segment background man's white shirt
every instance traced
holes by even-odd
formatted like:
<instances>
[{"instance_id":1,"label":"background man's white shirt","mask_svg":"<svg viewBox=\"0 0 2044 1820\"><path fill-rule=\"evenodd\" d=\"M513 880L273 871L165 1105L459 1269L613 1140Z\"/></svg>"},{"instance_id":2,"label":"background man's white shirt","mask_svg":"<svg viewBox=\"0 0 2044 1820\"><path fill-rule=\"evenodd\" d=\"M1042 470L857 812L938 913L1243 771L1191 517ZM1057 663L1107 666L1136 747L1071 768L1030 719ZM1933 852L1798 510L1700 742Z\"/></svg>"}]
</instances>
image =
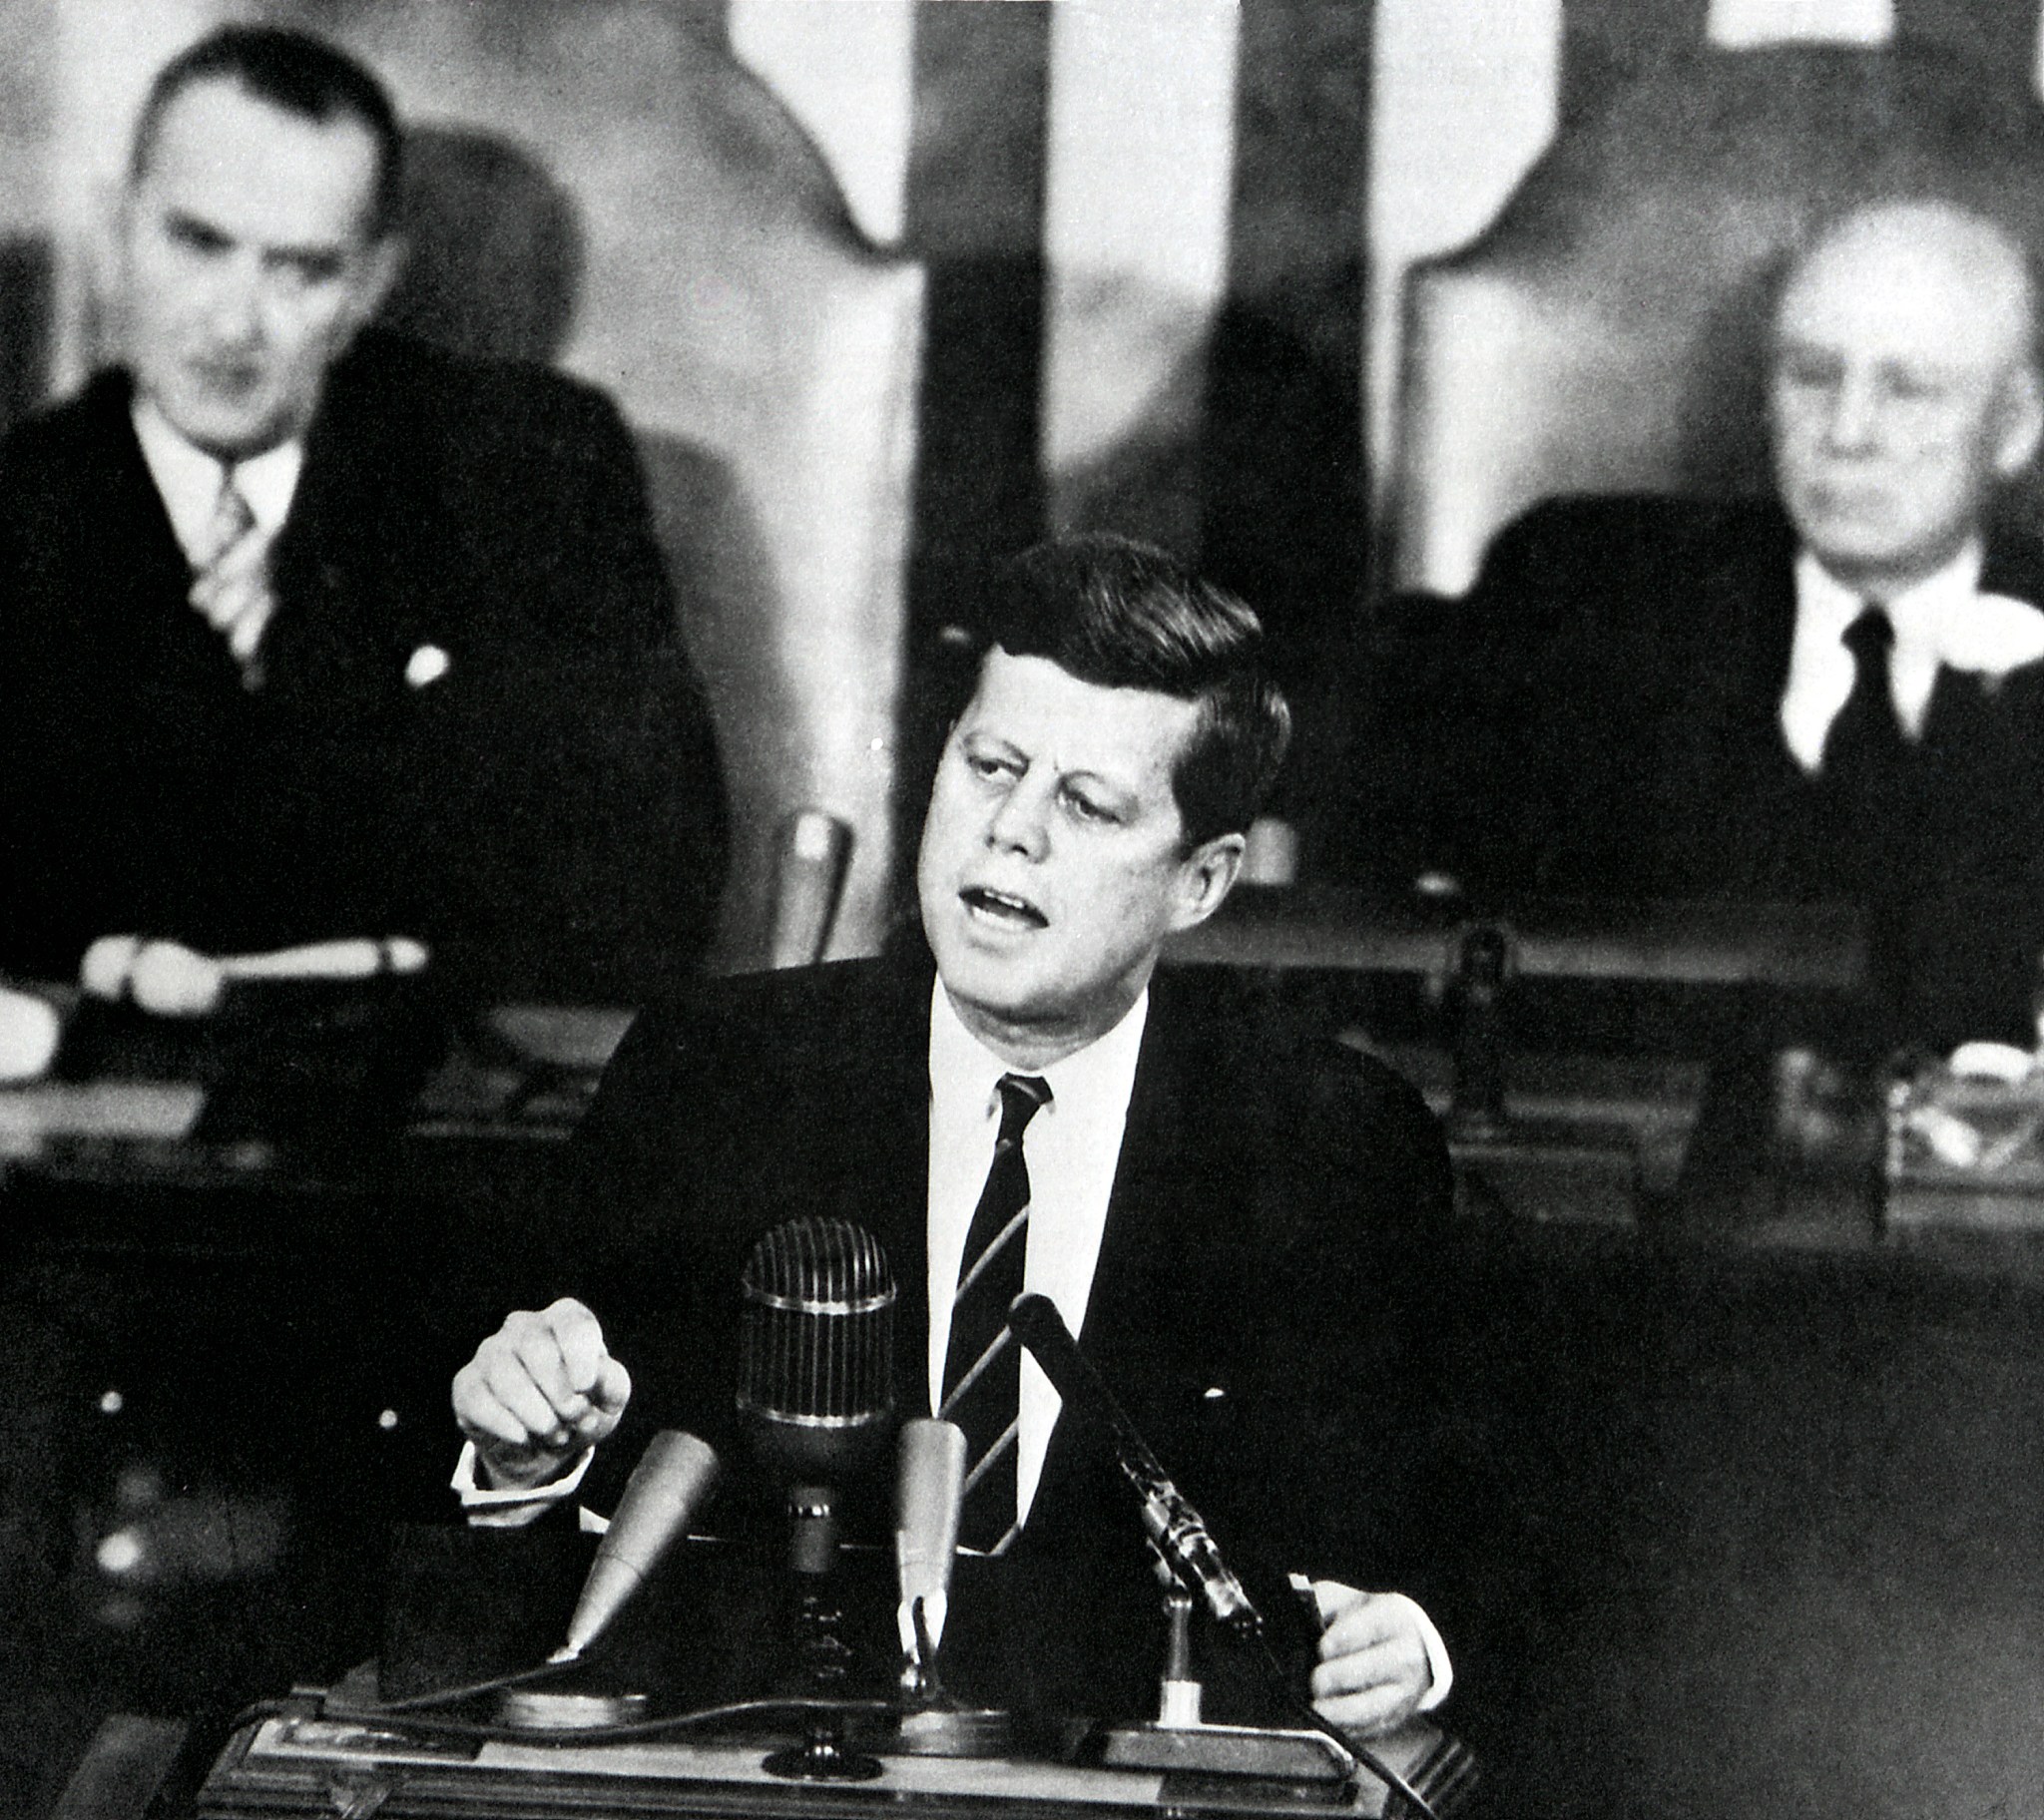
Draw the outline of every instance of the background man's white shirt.
<instances>
[{"instance_id":1,"label":"background man's white shirt","mask_svg":"<svg viewBox=\"0 0 2044 1820\"><path fill-rule=\"evenodd\" d=\"M215 509L228 466L185 439L147 398L138 398L132 409L132 420L145 461L182 550L195 565L203 560ZM303 442L295 439L233 465L234 479L265 544L274 539L288 514L303 466Z\"/></svg>"},{"instance_id":2,"label":"background man's white shirt","mask_svg":"<svg viewBox=\"0 0 2044 1820\"><path fill-rule=\"evenodd\" d=\"M1891 695L1898 722L1909 738L1920 737L1941 667L1997 678L2044 656L2044 612L2006 596L1979 592L1984 553L1975 539L1940 571L1882 601L1895 631L1890 663ZM1868 604L1867 597L1840 584L1805 550L1795 564L1796 615L1788 679L1778 715L1785 739L1799 768L1812 776L1818 771L1824 740L1852 690L1857 665L1842 636Z\"/></svg>"}]
</instances>

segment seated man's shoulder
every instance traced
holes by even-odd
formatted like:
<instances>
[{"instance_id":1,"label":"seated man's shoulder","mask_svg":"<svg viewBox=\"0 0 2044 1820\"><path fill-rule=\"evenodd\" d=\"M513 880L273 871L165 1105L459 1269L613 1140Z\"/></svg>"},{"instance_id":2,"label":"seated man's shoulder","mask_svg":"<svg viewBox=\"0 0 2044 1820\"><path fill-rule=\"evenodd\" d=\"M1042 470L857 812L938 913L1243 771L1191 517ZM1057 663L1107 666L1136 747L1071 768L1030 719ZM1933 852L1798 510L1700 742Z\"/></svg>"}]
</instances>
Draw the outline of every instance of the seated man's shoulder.
<instances>
[{"instance_id":1,"label":"seated man's shoulder","mask_svg":"<svg viewBox=\"0 0 2044 1820\"><path fill-rule=\"evenodd\" d=\"M128 418L133 389L124 373L110 368L94 375L82 389L37 409L13 424L0 442L0 466L14 486L71 479L81 472L103 470L122 452L134 446Z\"/></svg>"},{"instance_id":2,"label":"seated man's shoulder","mask_svg":"<svg viewBox=\"0 0 2044 1820\"><path fill-rule=\"evenodd\" d=\"M1791 544L1785 517L1771 501L1757 498L1721 499L1634 494L1603 496L1566 496L1541 501L1501 530L1491 544L1478 587L1508 579L1561 583L1626 574L1639 566L1714 565L1729 553L1743 555L1775 543Z\"/></svg>"},{"instance_id":3,"label":"seated man's shoulder","mask_svg":"<svg viewBox=\"0 0 2044 1820\"><path fill-rule=\"evenodd\" d=\"M356 540L362 523L375 523L382 562L430 581L434 600L472 615L489 638L537 638L547 648L639 650L669 642L676 626L672 594L653 529L637 447L615 404L595 387L539 366L473 360L388 331L371 331L336 365L307 443L307 491L322 499L326 523Z\"/></svg>"},{"instance_id":4,"label":"seated man's shoulder","mask_svg":"<svg viewBox=\"0 0 2044 1820\"><path fill-rule=\"evenodd\" d=\"M463 439L525 442L537 447L557 447L563 421L594 427L616 423L616 406L601 389L557 370L530 362L486 359L453 353L416 337L391 330L373 329L364 332L334 369L329 382L328 408L346 414L381 414Z\"/></svg>"},{"instance_id":5,"label":"seated man's shoulder","mask_svg":"<svg viewBox=\"0 0 2044 1820\"><path fill-rule=\"evenodd\" d=\"M100 618L82 607L100 608L111 593L148 574L161 545L151 537L155 495L129 418L132 390L124 373L111 369L98 374L82 389L17 421L0 442L0 494L8 503L0 528L0 586L12 638L26 636L30 625L51 654L74 652Z\"/></svg>"},{"instance_id":6,"label":"seated man's shoulder","mask_svg":"<svg viewBox=\"0 0 2044 1820\"><path fill-rule=\"evenodd\" d=\"M1261 980L1225 969L1174 969L1157 993L1159 1040L1197 1059L1231 1132L1228 1141L1263 1153L1283 1171L1332 1169L1346 1175L1365 1173L1394 1185L1396 1197L1427 1217L1446 1212L1451 1196L1445 1143L1439 1122L1410 1082L1380 1059L1345 1038L1315 996L1272 995Z\"/></svg>"},{"instance_id":7,"label":"seated man's shoulder","mask_svg":"<svg viewBox=\"0 0 2044 1820\"><path fill-rule=\"evenodd\" d=\"M2008 596L2044 611L2044 539L2029 524L2001 523L1994 525L1987 540L1986 559L1981 581L1983 591Z\"/></svg>"}]
</instances>

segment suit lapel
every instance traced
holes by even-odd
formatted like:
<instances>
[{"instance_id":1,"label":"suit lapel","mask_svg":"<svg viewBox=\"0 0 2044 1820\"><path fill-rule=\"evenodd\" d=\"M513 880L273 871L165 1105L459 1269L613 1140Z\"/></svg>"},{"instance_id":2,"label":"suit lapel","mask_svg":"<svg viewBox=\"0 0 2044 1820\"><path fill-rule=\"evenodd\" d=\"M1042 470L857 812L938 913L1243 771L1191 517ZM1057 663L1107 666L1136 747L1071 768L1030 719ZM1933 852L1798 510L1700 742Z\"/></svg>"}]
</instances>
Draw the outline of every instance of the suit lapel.
<instances>
[{"instance_id":1,"label":"suit lapel","mask_svg":"<svg viewBox=\"0 0 2044 1820\"><path fill-rule=\"evenodd\" d=\"M306 443L304 464L288 516L271 552L270 571L276 612L263 644L271 695L335 720L367 713L401 696L403 660L421 638L415 625L421 579L406 560L413 531L402 502L425 491L416 472L417 454L392 445L350 364L334 374Z\"/></svg>"},{"instance_id":2,"label":"suit lapel","mask_svg":"<svg viewBox=\"0 0 2044 1820\"><path fill-rule=\"evenodd\" d=\"M1175 1013L1169 994L1154 993L1132 1093L1085 1323L1085 1338L1095 1359L1109 1359L1148 1332L1155 1313L1143 1305L1141 1264L1165 1254L1173 1210L1159 1174L1167 1168L1178 1181L1187 1178L1183 1163L1186 1140L1183 1059L1174 1040Z\"/></svg>"},{"instance_id":3,"label":"suit lapel","mask_svg":"<svg viewBox=\"0 0 2044 1820\"><path fill-rule=\"evenodd\" d=\"M928 1330L927 1241L929 1096L928 1016L933 974L929 966L884 961L875 965L875 991L856 1029L846 1029L829 1067L830 1091L846 1113L846 1129L854 1145L855 1216L869 1227L885 1247L896 1279L897 1401L904 1414L927 1415L926 1343Z\"/></svg>"},{"instance_id":4,"label":"suit lapel","mask_svg":"<svg viewBox=\"0 0 2044 1820\"><path fill-rule=\"evenodd\" d=\"M1733 656L1713 668L1726 686L1712 705L1741 755L1782 750L1777 713L1788 680L1795 621L1794 566L1795 540L1786 517L1770 505L1737 522L1736 541L1705 605L1701 635Z\"/></svg>"},{"instance_id":5,"label":"suit lapel","mask_svg":"<svg viewBox=\"0 0 2044 1820\"><path fill-rule=\"evenodd\" d=\"M1080 1343L1115 1396L1125 1398L1133 1387L1155 1382L1160 1313L1151 1283L1157 1267L1174 1256L1183 1214L1173 1185L1202 1178L1188 1147L1199 1136L1189 1130L1186 1067L1174 994L1154 990ZM1092 1509L1096 1493L1075 1494L1075 1481L1098 1482L1109 1461L1100 1434L1066 1411L1053 1432L1031 1522L1040 1513L1056 1522L1052 1507L1068 1503Z\"/></svg>"},{"instance_id":6,"label":"suit lapel","mask_svg":"<svg viewBox=\"0 0 2044 1820\"><path fill-rule=\"evenodd\" d=\"M83 552L84 567L100 572L104 582L90 597L99 617L95 633L110 660L117 653L141 654L135 673L174 687L178 677L205 678L224 693L241 694L239 673L223 641L185 601L193 576L135 434L131 415L132 389L125 374L109 371L96 378L87 404L95 449L87 464L107 504L82 530L96 546Z\"/></svg>"},{"instance_id":7,"label":"suit lapel","mask_svg":"<svg viewBox=\"0 0 2044 1820\"><path fill-rule=\"evenodd\" d=\"M2044 605L2044 549L2027 537L1993 534L1988 539L1980 586L1984 592L2004 594L2033 605Z\"/></svg>"}]
</instances>

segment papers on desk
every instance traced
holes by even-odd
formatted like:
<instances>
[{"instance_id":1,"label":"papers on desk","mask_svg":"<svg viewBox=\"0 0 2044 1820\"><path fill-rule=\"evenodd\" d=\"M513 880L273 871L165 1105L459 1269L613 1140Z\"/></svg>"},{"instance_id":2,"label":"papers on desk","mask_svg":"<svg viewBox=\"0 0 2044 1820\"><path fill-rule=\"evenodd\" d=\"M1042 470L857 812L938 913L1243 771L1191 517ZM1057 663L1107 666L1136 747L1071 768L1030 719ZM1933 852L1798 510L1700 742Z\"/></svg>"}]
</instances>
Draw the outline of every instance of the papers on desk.
<instances>
[{"instance_id":1,"label":"papers on desk","mask_svg":"<svg viewBox=\"0 0 2044 1820\"><path fill-rule=\"evenodd\" d=\"M1890 1234L1937 1228L1995 1232L2044 1232L2044 1075L2033 1071L2017 1079L2001 1079L1931 1064L1892 1080L1886 1096L1883 1226Z\"/></svg>"},{"instance_id":2,"label":"papers on desk","mask_svg":"<svg viewBox=\"0 0 2044 1820\"><path fill-rule=\"evenodd\" d=\"M175 1142L190 1138L205 1104L204 1089L189 1082L97 1081L84 1083L44 1082L0 1092L0 1157L16 1159L38 1155L54 1141L77 1138Z\"/></svg>"}]
</instances>

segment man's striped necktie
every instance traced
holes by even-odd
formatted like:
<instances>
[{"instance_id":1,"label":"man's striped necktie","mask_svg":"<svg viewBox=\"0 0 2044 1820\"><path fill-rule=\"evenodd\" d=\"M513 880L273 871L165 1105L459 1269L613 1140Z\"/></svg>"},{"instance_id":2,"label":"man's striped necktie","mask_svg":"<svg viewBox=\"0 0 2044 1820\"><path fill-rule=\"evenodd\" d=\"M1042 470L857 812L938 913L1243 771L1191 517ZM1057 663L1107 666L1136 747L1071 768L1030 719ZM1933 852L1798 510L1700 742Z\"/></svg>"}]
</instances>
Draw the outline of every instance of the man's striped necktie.
<instances>
[{"instance_id":1,"label":"man's striped necktie","mask_svg":"<svg viewBox=\"0 0 2044 1820\"><path fill-rule=\"evenodd\" d=\"M985 1553L1001 1553L1016 1532L1020 1349L1007 1328L1008 1305L1023 1291L1030 1189L1022 1137L1032 1117L1052 1098L1048 1084L1039 1078L1009 1074L998 1083L1002 1114L992 1161L966 1239L951 1320L939 1416L958 1424L966 1434L968 1470L960 1530L962 1544Z\"/></svg>"},{"instance_id":2,"label":"man's striped necktie","mask_svg":"<svg viewBox=\"0 0 2044 1820\"><path fill-rule=\"evenodd\" d=\"M274 607L267 576L267 540L261 535L252 510L229 469L223 476L222 487L208 525L189 600L225 638L249 688L260 687L262 677L257 649Z\"/></svg>"}]
</instances>

